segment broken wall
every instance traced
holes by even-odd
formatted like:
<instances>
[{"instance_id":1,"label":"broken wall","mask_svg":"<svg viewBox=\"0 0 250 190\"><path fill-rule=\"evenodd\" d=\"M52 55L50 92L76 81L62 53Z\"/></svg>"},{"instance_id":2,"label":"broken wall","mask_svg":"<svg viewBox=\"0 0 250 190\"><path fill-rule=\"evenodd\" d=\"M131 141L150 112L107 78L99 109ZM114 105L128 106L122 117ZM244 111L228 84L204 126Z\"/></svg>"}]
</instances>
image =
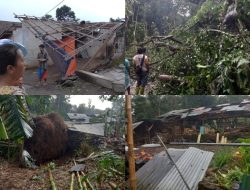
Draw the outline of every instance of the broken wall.
<instances>
[{"instance_id":1,"label":"broken wall","mask_svg":"<svg viewBox=\"0 0 250 190\"><path fill-rule=\"evenodd\" d=\"M96 55L96 54L100 48L101 47L103 46L106 38L108 38L108 34L98 40L96 40L89 44L88 48L80 52L81 56L85 59L90 58ZM107 51L106 53L107 46L113 45L116 34L114 34L107 43L103 49L97 56L97 58L106 58L107 56ZM103 32L107 32L104 29L100 31ZM80 45L76 46L79 47L80 47Z\"/></svg>"}]
</instances>

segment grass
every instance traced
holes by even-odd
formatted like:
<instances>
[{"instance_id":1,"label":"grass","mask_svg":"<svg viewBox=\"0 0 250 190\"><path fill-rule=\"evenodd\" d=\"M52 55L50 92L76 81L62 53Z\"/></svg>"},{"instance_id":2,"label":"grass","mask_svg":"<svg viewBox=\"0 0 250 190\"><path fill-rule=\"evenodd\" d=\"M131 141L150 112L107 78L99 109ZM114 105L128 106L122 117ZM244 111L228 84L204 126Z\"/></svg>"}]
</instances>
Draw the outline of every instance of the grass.
<instances>
[{"instance_id":1,"label":"grass","mask_svg":"<svg viewBox=\"0 0 250 190\"><path fill-rule=\"evenodd\" d=\"M233 158L232 149L230 148L223 150L219 152L215 153L212 163L212 167L221 168L229 163Z\"/></svg>"}]
</instances>

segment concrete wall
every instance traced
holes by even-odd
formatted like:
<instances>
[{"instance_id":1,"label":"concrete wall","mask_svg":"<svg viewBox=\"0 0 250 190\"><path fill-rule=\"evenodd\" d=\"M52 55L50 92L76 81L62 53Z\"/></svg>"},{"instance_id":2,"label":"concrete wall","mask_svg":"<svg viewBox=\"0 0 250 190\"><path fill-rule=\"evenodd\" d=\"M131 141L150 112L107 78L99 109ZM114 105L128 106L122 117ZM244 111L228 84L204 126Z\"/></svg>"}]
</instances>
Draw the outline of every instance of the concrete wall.
<instances>
[{"instance_id":1,"label":"concrete wall","mask_svg":"<svg viewBox=\"0 0 250 190\"><path fill-rule=\"evenodd\" d=\"M105 38L109 37L108 33L107 35L102 38L103 39L93 41L90 45L88 45L92 47L89 47L81 52L80 52L82 57L85 58L89 58L94 56L98 51L103 44L105 39ZM96 56L99 57L104 57L108 56L106 54L106 46L109 46L113 44L114 42L114 40L116 36L116 35L115 33L107 43L107 45L103 48L103 52L102 52ZM101 32L106 32L106 30L102 30ZM78 47L80 47L79 45Z\"/></svg>"},{"instance_id":2,"label":"concrete wall","mask_svg":"<svg viewBox=\"0 0 250 190\"><path fill-rule=\"evenodd\" d=\"M13 41L17 42L25 46L28 51L28 53L26 57L25 56L25 61L27 65L28 68L36 67L38 66L37 55L39 52L40 51L38 46L43 43L40 39L36 38L32 32L23 24L22 23L22 28L20 28L14 31L12 37ZM49 58L48 64L50 65L54 64L53 63L50 57Z\"/></svg>"},{"instance_id":3,"label":"concrete wall","mask_svg":"<svg viewBox=\"0 0 250 190\"><path fill-rule=\"evenodd\" d=\"M125 38L123 37L119 37L118 39L117 37L118 49L117 48L114 55L114 59L117 58L118 58L124 55L125 49Z\"/></svg>"}]
</instances>

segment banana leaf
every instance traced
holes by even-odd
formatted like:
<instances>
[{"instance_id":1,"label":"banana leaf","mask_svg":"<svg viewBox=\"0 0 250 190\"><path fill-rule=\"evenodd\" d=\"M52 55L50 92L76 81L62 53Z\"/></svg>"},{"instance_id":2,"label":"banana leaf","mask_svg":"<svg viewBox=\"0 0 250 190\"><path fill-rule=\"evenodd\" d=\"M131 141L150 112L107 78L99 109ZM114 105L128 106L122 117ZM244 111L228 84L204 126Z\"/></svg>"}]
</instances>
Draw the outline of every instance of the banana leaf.
<instances>
[{"instance_id":1,"label":"banana leaf","mask_svg":"<svg viewBox=\"0 0 250 190\"><path fill-rule=\"evenodd\" d=\"M23 137L28 138L32 137L33 133L33 130L31 126L35 126L34 125L33 121L29 113L26 102L25 101L25 97L23 96L1 95L3 96L0 96L0 115L2 119L2 123L4 124L5 128L5 129L10 140L15 140L19 139Z\"/></svg>"},{"instance_id":2,"label":"banana leaf","mask_svg":"<svg viewBox=\"0 0 250 190\"><path fill-rule=\"evenodd\" d=\"M0 118L0 140L7 140L8 138L8 136L3 122L2 121L1 116Z\"/></svg>"}]
</instances>

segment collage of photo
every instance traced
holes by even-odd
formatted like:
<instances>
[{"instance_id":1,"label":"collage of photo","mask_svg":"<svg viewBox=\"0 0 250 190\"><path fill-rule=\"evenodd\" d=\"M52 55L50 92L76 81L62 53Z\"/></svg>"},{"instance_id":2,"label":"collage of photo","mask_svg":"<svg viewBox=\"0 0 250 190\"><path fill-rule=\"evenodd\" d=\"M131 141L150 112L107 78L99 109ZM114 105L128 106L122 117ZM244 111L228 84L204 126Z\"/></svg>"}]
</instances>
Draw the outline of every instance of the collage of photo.
<instances>
[{"instance_id":1,"label":"collage of photo","mask_svg":"<svg viewBox=\"0 0 250 190\"><path fill-rule=\"evenodd\" d=\"M51 0L39 2L32 0L1 0L0 5L0 190L250 190L250 0Z\"/></svg>"}]
</instances>

